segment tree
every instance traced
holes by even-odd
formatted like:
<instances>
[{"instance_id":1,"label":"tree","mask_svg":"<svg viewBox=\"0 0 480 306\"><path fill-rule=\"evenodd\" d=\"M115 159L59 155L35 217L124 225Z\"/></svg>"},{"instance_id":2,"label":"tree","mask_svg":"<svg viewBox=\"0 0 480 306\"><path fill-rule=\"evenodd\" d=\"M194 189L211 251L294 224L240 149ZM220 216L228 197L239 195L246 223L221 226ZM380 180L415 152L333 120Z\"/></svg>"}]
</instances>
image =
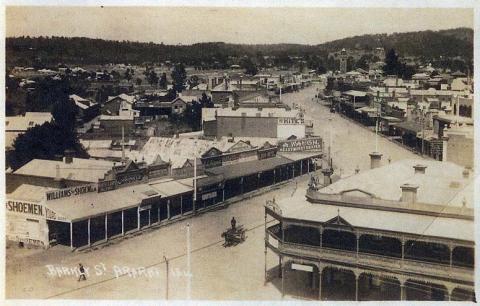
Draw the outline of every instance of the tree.
<instances>
[{"instance_id":1,"label":"tree","mask_svg":"<svg viewBox=\"0 0 480 306\"><path fill-rule=\"evenodd\" d=\"M12 153L10 162L13 169L17 169L33 159L54 159L59 155L63 155L66 150L70 150L74 151L76 156L81 157L89 157L85 150L79 142L75 132L75 125L76 105L71 101L65 102L57 102L54 107L52 114L54 118L52 122L47 122L41 125L35 126L29 129L23 134L18 136L13 144L14 151Z\"/></svg>"},{"instance_id":2,"label":"tree","mask_svg":"<svg viewBox=\"0 0 480 306\"><path fill-rule=\"evenodd\" d=\"M199 85L199 79L197 75L193 75L189 78L188 83L190 89L191 89L198 85Z\"/></svg>"},{"instance_id":3,"label":"tree","mask_svg":"<svg viewBox=\"0 0 480 306\"><path fill-rule=\"evenodd\" d=\"M245 73L249 75L255 75L258 73L258 69L254 62L248 57L244 57L241 61L240 65L244 70L245 68Z\"/></svg>"},{"instance_id":4,"label":"tree","mask_svg":"<svg viewBox=\"0 0 480 306\"><path fill-rule=\"evenodd\" d=\"M206 95L205 91L202 95L201 99L199 101L203 109L204 108L213 108L214 106L214 105L210 97Z\"/></svg>"},{"instance_id":5,"label":"tree","mask_svg":"<svg viewBox=\"0 0 480 306\"><path fill-rule=\"evenodd\" d=\"M355 63L356 68L360 68L364 70L369 70L369 61L371 60L371 56L366 55L362 55L356 63L356 65Z\"/></svg>"},{"instance_id":6,"label":"tree","mask_svg":"<svg viewBox=\"0 0 480 306\"><path fill-rule=\"evenodd\" d=\"M149 83L151 84L149 85L157 85L159 79L157 75L153 69L148 73L148 74L147 78Z\"/></svg>"},{"instance_id":7,"label":"tree","mask_svg":"<svg viewBox=\"0 0 480 306\"><path fill-rule=\"evenodd\" d=\"M166 89L167 87L167 78L166 73L162 73L159 83L159 87L162 89Z\"/></svg>"},{"instance_id":8,"label":"tree","mask_svg":"<svg viewBox=\"0 0 480 306\"><path fill-rule=\"evenodd\" d=\"M133 77L134 72L133 69L127 68L125 72L125 76L124 74L125 80L126 78L129 83L130 81Z\"/></svg>"},{"instance_id":9,"label":"tree","mask_svg":"<svg viewBox=\"0 0 480 306\"><path fill-rule=\"evenodd\" d=\"M185 87L185 83L187 76L184 65L181 63L175 65L172 71L171 76L173 80L173 88L174 88L176 92L182 92Z\"/></svg>"},{"instance_id":10,"label":"tree","mask_svg":"<svg viewBox=\"0 0 480 306\"><path fill-rule=\"evenodd\" d=\"M388 75L396 75L401 76L401 71L402 69L401 64L398 59L398 56L394 49L391 49L387 52L385 60L385 65L383 68L385 74Z\"/></svg>"}]
</instances>

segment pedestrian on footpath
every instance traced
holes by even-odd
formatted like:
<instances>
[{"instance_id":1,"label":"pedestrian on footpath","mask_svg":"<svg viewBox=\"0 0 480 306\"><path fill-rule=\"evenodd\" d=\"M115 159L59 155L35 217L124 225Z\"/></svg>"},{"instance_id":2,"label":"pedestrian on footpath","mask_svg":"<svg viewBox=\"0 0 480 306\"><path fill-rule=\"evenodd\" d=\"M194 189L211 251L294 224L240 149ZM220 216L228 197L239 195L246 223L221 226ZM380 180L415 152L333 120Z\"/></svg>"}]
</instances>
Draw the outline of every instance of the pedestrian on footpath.
<instances>
[{"instance_id":1,"label":"pedestrian on footpath","mask_svg":"<svg viewBox=\"0 0 480 306\"><path fill-rule=\"evenodd\" d=\"M85 270L82 264L80 263L79 262L79 267L80 275L78 281L83 280L87 281L86 280Z\"/></svg>"}]
</instances>

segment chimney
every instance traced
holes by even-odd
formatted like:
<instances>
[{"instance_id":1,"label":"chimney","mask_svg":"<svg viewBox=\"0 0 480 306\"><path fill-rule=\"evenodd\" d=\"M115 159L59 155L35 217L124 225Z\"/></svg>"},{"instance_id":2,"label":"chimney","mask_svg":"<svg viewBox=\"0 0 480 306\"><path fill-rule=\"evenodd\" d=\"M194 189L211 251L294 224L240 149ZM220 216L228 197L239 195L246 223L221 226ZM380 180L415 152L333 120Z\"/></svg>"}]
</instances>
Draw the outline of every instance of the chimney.
<instances>
[{"instance_id":1,"label":"chimney","mask_svg":"<svg viewBox=\"0 0 480 306\"><path fill-rule=\"evenodd\" d=\"M331 176L333 172L331 168L329 167L330 168L322 169L322 171L321 171L324 177L324 186L327 186L331 184L332 183L331 178Z\"/></svg>"},{"instance_id":2,"label":"chimney","mask_svg":"<svg viewBox=\"0 0 480 306\"><path fill-rule=\"evenodd\" d=\"M374 169L380 167L380 165L382 154L378 152L373 152L368 155L370 155L371 165L371 169Z\"/></svg>"},{"instance_id":3,"label":"chimney","mask_svg":"<svg viewBox=\"0 0 480 306\"><path fill-rule=\"evenodd\" d=\"M73 161L73 152L74 151L66 149L64 153L65 157L65 163L67 164L71 164Z\"/></svg>"},{"instance_id":4,"label":"chimney","mask_svg":"<svg viewBox=\"0 0 480 306\"><path fill-rule=\"evenodd\" d=\"M415 165L413 167L415 171L413 172L416 174L425 174L425 170L427 167L427 166L419 164Z\"/></svg>"},{"instance_id":5,"label":"chimney","mask_svg":"<svg viewBox=\"0 0 480 306\"><path fill-rule=\"evenodd\" d=\"M60 165L58 164L57 163L56 168L55 181L59 181L61 179L60 176Z\"/></svg>"},{"instance_id":6,"label":"chimney","mask_svg":"<svg viewBox=\"0 0 480 306\"><path fill-rule=\"evenodd\" d=\"M418 185L408 184L408 183L400 186L400 187L402 190L402 192L401 201L406 203L413 204L416 202L417 197L417 193Z\"/></svg>"}]
</instances>

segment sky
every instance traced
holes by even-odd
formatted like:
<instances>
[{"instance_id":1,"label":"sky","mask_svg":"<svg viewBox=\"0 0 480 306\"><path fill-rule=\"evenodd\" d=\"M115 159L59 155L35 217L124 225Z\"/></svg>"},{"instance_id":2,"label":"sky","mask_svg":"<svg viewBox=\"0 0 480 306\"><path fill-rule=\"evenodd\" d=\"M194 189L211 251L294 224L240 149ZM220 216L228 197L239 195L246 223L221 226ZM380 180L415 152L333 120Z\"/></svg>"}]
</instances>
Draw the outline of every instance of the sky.
<instances>
[{"instance_id":1,"label":"sky","mask_svg":"<svg viewBox=\"0 0 480 306\"><path fill-rule=\"evenodd\" d=\"M284 43L317 44L354 35L446 29L460 27L473 27L473 10L460 8L397 8L393 9L375 8L261 8L191 7L44 7L10 6L6 9L6 36L76 36L114 40L124 40L173 44L187 44L217 41L232 43L257 44Z\"/></svg>"}]
</instances>

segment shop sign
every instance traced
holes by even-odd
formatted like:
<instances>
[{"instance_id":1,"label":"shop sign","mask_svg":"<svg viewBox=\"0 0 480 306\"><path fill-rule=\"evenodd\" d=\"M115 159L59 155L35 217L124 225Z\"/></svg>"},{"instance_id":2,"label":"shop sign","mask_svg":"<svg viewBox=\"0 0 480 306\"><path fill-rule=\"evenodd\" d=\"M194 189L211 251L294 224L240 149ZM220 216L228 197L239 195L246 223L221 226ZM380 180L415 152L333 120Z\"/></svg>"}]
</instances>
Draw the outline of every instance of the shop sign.
<instances>
[{"instance_id":1,"label":"shop sign","mask_svg":"<svg viewBox=\"0 0 480 306\"><path fill-rule=\"evenodd\" d=\"M7 202L6 200L6 206L7 210L12 212L28 214L42 216L44 215L42 205L41 205L34 203L27 202L21 201L8 200Z\"/></svg>"},{"instance_id":2,"label":"shop sign","mask_svg":"<svg viewBox=\"0 0 480 306\"><path fill-rule=\"evenodd\" d=\"M278 144L278 148L280 152L287 152L310 151L322 151L322 141L321 137L312 137L310 138L296 139L292 140L280 141Z\"/></svg>"},{"instance_id":3,"label":"shop sign","mask_svg":"<svg viewBox=\"0 0 480 306\"><path fill-rule=\"evenodd\" d=\"M291 268L293 270L299 270L309 272L313 272L313 267L308 265L304 265L300 264L292 263Z\"/></svg>"},{"instance_id":4,"label":"shop sign","mask_svg":"<svg viewBox=\"0 0 480 306\"><path fill-rule=\"evenodd\" d=\"M55 212L46 207L45 209L46 217L47 220L60 221L68 221L65 217L57 215Z\"/></svg>"},{"instance_id":5,"label":"shop sign","mask_svg":"<svg viewBox=\"0 0 480 306\"><path fill-rule=\"evenodd\" d=\"M202 200L207 200L212 198L216 198L217 196L217 192L215 191L211 192L203 194L202 195Z\"/></svg>"},{"instance_id":6,"label":"shop sign","mask_svg":"<svg viewBox=\"0 0 480 306\"><path fill-rule=\"evenodd\" d=\"M144 174L142 173L138 173L138 172L136 173L128 174L120 176L119 175L116 179L118 185L120 185L132 183L140 181L142 181L144 177Z\"/></svg>"},{"instance_id":7,"label":"shop sign","mask_svg":"<svg viewBox=\"0 0 480 306\"><path fill-rule=\"evenodd\" d=\"M98 192L104 192L116 189L116 182L115 180L112 180L108 181L104 181L98 182Z\"/></svg>"},{"instance_id":8,"label":"shop sign","mask_svg":"<svg viewBox=\"0 0 480 306\"><path fill-rule=\"evenodd\" d=\"M278 125L299 125L304 124L304 120L303 118L289 117L285 117L281 118L278 118Z\"/></svg>"},{"instance_id":9,"label":"shop sign","mask_svg":"<svg viewBox=\"0 0 480 306\"><path fill-rule=\"evenodd\" d=\"M71 187L69 188L55 190L47 192L46 195L47 201L54 200L67 197L76 196L87 193L93 192L97 192L97 184L90 184L88 185Z\"/></svg>"}]
</instances>

